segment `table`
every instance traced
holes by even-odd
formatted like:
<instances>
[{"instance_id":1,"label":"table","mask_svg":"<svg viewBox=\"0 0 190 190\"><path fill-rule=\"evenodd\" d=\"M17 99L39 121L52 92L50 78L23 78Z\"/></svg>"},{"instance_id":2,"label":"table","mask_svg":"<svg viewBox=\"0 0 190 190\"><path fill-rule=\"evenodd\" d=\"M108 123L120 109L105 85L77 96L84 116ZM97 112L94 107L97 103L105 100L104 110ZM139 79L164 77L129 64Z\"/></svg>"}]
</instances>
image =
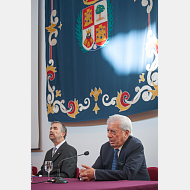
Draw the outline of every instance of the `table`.
<instances>
[{"instance_id":1,"label":"table","mask_svg":"<svg viewBox=\"0 0 190 190\"><path fill-rule=\"evenodd\" d=\"M31 184L31 190L64 190L110 190L127 190L158 190L158 181L132 181L128 180L112 181L94 181L94 180L87 182L81 181L75 178L65 178L68 182L69 183L61 184L50 183L48 182L36 184ZM45 177L34 177L32 183L40 182L45 181L49 178Z\"/></svg>"}]
</instances>

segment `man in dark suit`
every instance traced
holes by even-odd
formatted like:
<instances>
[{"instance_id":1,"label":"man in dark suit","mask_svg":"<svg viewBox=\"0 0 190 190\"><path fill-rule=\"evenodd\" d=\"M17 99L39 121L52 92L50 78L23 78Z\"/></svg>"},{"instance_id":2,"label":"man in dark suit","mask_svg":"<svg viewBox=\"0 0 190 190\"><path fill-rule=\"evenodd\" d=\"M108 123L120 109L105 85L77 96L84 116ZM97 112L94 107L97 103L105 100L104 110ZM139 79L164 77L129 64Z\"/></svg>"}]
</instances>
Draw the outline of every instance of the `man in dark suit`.
<instances>
[{"instance_id":1,"label":"man in dark suit","mask_svg":"<svg viewBox=\"0 0 190 190\"><path fill-rule=\"evenodd\" d=\"M136 138L131 135L132 127L131 120L127 117L120 115L116 114L109 117L107 121L108 126L107 129L109 141L102 145L100 152L100 156L97 159L92 167L87 166L85 165L81 165L86 169L81 169L79 177L84 181L88 181L94 179L98 181L102 180L150 180L146 164L144 153L144 149L142 144L140 140Z\"/></svg>"},{"instance_id":2,"label":"man in dark suit","mask_svg":"<svg viewBox=\"0 0 190 190\"><path fill-rule=\"evenodd\" d=\"M65 140L67 134L67 130L63 123L57 122L52 122L49 135L50 140L54 143L54 148L51 149L46 153L44 161L40 171L39 171L37 175L39 176L40 175L47 176L47 172L46 172L44 167L45 161L53 161L53 169L50 173L50 176L55 177L57 177L57 169L60 168L60 176L64 178L74 178L77 166L77 159L76 157L74 158L68 159L61 162L64 158L68 158L74 156L77 156L77 152L75 148L67 144L67 143ZM58 167L59 163L61 165Z\"/></svg>"}]
</instances>

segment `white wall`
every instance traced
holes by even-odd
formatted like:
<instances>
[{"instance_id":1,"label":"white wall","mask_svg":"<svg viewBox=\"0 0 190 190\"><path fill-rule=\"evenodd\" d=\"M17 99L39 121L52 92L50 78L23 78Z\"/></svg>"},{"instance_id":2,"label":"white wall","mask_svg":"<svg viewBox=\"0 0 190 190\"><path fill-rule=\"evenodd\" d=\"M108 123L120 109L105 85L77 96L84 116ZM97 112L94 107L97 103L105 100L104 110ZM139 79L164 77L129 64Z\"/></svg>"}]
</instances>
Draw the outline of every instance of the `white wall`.
<instances>
[{"instance_id":1,"label":"white wall","mask_svg":"<svg viewBox=\"0 0 190 190\"><path fill-rule=\"evenodd\" d=\"M49 134L50 122L47 121L46 102L46 74L45 51L45 40L44 27L45 29L44 20L44 0L40 0L39 7L40 12L39 29L39 70L40 74L39 79L39 94L40 92L39 100L39 104L40 108L39 112L40 116L41 136L41 147L44 152L31 152L31 161L39 170L42 164L46 151L53 147L53 143L49 140L48 135ZM78 158L78 167L81 168L81 164L85 164L91 166L99 154L100 146L109 139L107 139L106 125L97 125L99 126L71 127L67 127L68 131L68 134L66 139L69 144L73 146L77 149L78 154L80 154L87 150L90 152L90 156L82 156ZM147 166L158 166L158 117L153 118L140 121L133 122L133 135L141 140L144 146L145 150L145 155L147 162Z\"/></svg>"},{"instance_id":2,"label":"white wall","mask_svg":"<svg viewBox=\"0 0 190 190\"><path fill-rule=\"evenodd\" d=\"M79 168L81 168L81 164L85 164L91 166L99 154L100 146L108 140L107 138L106 125L97 125L99 126L71 127L67 127L68 131L68 135L67 135L66 139L69 144L73 146L77 149L78 154L80 154L87 150L90 152L89 156L84 156L78 157L78 162L77 164ZM133 122L133 135L141 140L144 146L145 151L145 155L147 163L147 166L158 166L158 117L141 121ZM53 147L53 143L49 139L48 137L50 125L46 118L46 122L44 119L44 125L42 125L42 146L43 152L36 153L32 153L32 161L33 165L37 166L39 169L43 161L45 154L47 150Z\"/></svg>"}]
</instances>

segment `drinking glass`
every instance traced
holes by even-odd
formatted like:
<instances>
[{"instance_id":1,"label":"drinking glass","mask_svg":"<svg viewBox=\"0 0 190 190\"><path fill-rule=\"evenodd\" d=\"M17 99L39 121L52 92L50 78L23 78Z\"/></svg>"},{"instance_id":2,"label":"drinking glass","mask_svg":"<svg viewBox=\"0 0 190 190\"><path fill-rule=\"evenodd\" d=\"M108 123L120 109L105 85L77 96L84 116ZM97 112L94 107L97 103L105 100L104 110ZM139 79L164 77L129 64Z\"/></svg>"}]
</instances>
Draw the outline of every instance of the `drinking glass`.
<instances>
[{"instance_id":1,"label":"drinking glass","mask_svg":"<svg viewBox=\"0 0 190 190\"><path fill-rule=\"evenodd\" d=\"M50 172L52 171L53 167L53 162L51 161L45 161L45 171L48 172L48 181L50 181Z\"/></svg>"}]
</instances>

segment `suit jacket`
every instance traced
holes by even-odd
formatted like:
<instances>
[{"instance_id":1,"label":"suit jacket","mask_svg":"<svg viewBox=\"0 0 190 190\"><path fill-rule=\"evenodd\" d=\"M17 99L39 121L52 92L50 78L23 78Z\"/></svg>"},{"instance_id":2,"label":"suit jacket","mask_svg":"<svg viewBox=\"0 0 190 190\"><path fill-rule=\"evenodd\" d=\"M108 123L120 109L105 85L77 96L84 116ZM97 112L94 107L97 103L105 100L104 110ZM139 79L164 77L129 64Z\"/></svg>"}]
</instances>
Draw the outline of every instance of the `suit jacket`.
<instances>
[{"instance_id":1,"label":"suit jacket","mask_svg":"<svg viewBox=\"0 0 190 190\"><path fill-rule=\"evenodd\" d=\"M122 147L117 164L116 170L111 170L112 166L113 159L114 153L114 149L110 144L109 142L103 144L100 151L100 155L97 159L92 167L95 169L95 180L146 180L150 180L149 175L147 169L144 153L144 149L142 144L140 140L134 137L130 136L129 136Z\"/></svg>"},{"instance_id":2,"label":"suit jacket","mask_svg":"<svg viewBox=\"0 0 190 190\"><path fill-rule=\"evenodd\" d=\"M58 165L61 160L65 158L68 158L73 156L77 156L77 152L75 148L67 144L66 140L58 149L52 158L52 150L53 148L48 151L47 151L42 167L41 165L41 170L39 171L37 175L41 175L46 176L49 174L45 171L44 167L45 161L53 161L53 169L50 173L50 177L51 176L57 177L57 173ZM64 178L74 178L75 176L77 165L77 157L69 159L68 159L60 163L60 176Z\"/></svg>"}]
</instances>

